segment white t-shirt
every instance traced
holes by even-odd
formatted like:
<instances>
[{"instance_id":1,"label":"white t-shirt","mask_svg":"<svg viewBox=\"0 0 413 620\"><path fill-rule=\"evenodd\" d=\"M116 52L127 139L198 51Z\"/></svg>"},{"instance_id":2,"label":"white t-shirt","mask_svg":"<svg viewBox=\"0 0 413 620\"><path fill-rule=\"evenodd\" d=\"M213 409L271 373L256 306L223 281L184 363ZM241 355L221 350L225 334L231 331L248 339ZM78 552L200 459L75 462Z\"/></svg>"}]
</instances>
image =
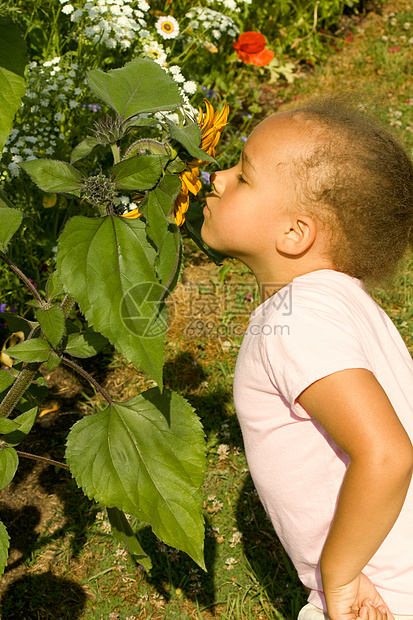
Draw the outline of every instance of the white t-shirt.
<instances>
[{"instance_id":1,"label":"white t-shirt","mask_svg":"<svg viewBox=\"0 0 413 620\"><path fill-rule=\"evenodd\" d=\"M349 460L322 428L296 401L301 392L318 379L343 369L362 368L370 370L383 387L409 436L413 441L413 363L399 333L386 314L371 298L360 281L345 274L331 270L320 270L296 278L253 312L237 360L234 382L234 401L243 436L250 472L263 505L273 524L279 538L292 560L303 583L312 590L308 600L318 607L326 609L322 590L319 561L333 516L340 487ZM392 613L413 615L413 492L411 486L402 510L393 528L363 572L373 581Z\"/></svg>"}]
</instances>

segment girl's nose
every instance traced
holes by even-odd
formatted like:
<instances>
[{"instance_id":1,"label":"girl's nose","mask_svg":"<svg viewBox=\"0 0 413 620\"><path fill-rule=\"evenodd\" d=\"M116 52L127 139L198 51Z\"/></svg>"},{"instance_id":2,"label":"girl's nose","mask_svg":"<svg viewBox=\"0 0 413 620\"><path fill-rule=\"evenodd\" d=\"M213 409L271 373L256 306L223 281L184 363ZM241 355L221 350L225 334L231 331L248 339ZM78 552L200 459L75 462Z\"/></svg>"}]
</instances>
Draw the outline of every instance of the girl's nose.
<instances>
[{"instance_id":1,"label":"girl's nose","mask_svg":"<svg viewBox=\"0 0 413 620\"><path fill-rule=\"evenodd\" d=\"M218 193L220 192L220 186L222 185L222 181L220 181L220 177L222 180L222 171L216 171L211 174L210 178L210 182Z\"/></svg>"}]
</instances>

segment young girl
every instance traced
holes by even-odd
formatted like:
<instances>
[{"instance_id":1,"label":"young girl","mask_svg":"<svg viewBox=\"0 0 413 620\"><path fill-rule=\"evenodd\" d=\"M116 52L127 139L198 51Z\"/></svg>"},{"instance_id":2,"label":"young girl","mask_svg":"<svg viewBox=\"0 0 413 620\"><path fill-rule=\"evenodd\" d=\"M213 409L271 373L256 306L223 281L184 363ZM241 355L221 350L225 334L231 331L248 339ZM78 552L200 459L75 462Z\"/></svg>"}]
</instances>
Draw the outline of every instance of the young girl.
<instances>
[{"instance_id":1,"label":"young girl","mask_svg":"<svg viewBox=\"0 0 413 620\"><path fill-rule=\"evenodd\" d=\"M300 611L299 620L324 620L326 611L331 620L392 620L399 615L413 617L413 493L411 482L413 463L413 362L396 328L365 290L364 281L378 281L391 274L407 248L413 220L413 166L405 152L393 137L356 110L330 99L266 118L252 133L235 168L213 174L213 192L207 197L202 235L208 246L241 260L253 271L262 292L262 303L252 314L237 361L234 383L234 396L251 474L262 502L309 595L309 603Z\"/></svg>"}]
</instances>

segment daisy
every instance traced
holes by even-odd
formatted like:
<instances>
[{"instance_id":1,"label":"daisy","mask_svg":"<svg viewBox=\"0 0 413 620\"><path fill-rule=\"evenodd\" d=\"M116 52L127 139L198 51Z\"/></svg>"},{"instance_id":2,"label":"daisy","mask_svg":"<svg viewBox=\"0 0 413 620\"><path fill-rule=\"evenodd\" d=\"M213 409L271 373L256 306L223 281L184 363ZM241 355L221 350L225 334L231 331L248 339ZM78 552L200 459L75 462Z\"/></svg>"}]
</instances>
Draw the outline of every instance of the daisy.
<instances>
[{"instance_id":1,"label":"daisy","mask_svg":"<svg viewBox=\"0 0 413 620\"><path fill-rule=\"evenodd\" d=\"M165 39L172 39L177 37L179 33L179 25L176 19L170 16L162 16L156 21L155 27L158 33Z\"/></svg>"}]
</instances>

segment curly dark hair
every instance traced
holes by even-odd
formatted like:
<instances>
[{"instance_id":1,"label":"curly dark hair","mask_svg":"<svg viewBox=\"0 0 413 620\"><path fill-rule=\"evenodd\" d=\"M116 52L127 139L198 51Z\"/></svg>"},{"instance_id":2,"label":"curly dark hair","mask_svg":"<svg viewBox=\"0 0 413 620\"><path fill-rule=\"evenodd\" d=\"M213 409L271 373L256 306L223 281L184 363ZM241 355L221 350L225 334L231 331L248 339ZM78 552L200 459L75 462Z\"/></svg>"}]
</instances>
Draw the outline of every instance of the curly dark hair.
<instances>
[{"instance_id":1,"label":"curly dark hair","mask_svg":"<svg viewBox=\"0 0 413 620\"><path fill-rule=\"evenodd\" d=\"M301 197L299 201L301 208L328 227L331 233L330 255L337 269L355 277L374 283L383 282L393 275L400 261L405 255L410 241L413 222L413 165L404 148L393 135L365 113L351 99L340 96L317 99L289 112L294 116L298 115L304 121L303 128L315 127L317 136L308 152L294 159L292 172L299 181Z\"/></svg>"}]
</instances>

